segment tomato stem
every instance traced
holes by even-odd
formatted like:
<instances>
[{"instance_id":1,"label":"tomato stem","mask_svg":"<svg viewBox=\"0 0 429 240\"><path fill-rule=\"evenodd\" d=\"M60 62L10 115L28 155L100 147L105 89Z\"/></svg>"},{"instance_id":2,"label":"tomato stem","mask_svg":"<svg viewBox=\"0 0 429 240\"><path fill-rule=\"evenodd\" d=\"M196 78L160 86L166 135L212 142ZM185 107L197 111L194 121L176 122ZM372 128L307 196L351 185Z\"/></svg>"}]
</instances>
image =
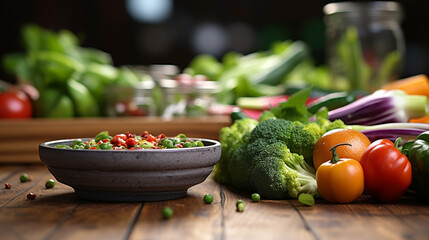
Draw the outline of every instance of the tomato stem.
<instances>
[{"instance_id":1,"label":"tomato stem","mask_svg":"<svg viewBox=\"0 0 429 240\"><path fill-rule=\"evenodd\" d=\"M332 158L330 162L332 164L334 164L340 161L340 157L339 159L337 152L336 154L336 148L339 146L345 145L352 146L351 144L347 143L339 143L341 144L337 144L330 148L330 151L332 151Z\"/></svg>"},{"instance_id":2,"label":"tomato stem","mask_svg":"<svg viewBox=\"0 0 429 240\"><path fill-rule=\"evenodd\" d=\"M399 149L399 145L402 141L402 139L403 138L399 137L395 140L394 144L395 148Z\"/></svg>"}]
</instances>

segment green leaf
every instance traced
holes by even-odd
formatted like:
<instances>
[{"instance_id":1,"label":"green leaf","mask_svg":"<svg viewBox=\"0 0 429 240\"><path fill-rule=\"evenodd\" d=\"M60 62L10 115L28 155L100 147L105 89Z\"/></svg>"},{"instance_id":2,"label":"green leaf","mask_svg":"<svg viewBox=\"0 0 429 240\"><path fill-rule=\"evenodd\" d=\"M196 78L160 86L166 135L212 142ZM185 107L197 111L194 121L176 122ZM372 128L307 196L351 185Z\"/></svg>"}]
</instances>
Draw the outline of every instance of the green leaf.
<instances>
[{"instance_id":1,"label":"green leaf","mask_svg":"<svg viewBox=\"0 0 429 240\"><path fill-rule=\"evenodd\" d=\"M310 194L305 193L301 193L298 197L298 202L300 202L302 204L309 206L313 206L315 203L314 197Z\"/></svg>"},{"instance_id":2,"label":"green leaf","mask_svg":"<svg viewBox=\"0 0 429 240\"><path fill-rule=\"evenodd\" d=\"M276 107L271 108L271 110L277 118L281 118L292 121L296 121L307 122L312 115L307 109L306 102L309 98L312 87L308 87L310 88L305 88L291 95L287 101L281 103Z\"/></svg>"}]
</instances>

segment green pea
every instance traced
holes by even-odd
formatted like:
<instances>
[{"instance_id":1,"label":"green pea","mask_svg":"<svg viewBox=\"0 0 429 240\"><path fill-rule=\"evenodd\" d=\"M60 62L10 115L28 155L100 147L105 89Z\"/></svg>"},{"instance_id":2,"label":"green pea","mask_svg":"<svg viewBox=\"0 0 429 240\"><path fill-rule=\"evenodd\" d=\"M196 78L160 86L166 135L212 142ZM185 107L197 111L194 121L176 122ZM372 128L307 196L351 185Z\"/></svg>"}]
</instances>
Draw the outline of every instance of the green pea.
<instances>
[{"instance_id":1,"label":"green pea","mask_svg":"<svg viewBox=\"0 0 429 240\"><path fill-rule=\"evenodd\" d=\"M192 144L189 142L184 142L183 145L184 148L188 148L192 147Z\"/></svg>"},{"instance_id":2,"label":"green pea","mask_svg":"<svg viewBox=\"0 0 429 240\"><path fill-rule=\"evenodd\" d=\"M245 206L243 202L239 203L237 205L237 211L239 212L243 212L244 210L244 206Z\"/></svg>"},{"instance_id":3,"label":"green pea","mask_svg":"<svg viewBox=\"0 0 429 240\"><path fill-rule=\"evenodd\" d=\"M113 149L111 145L112 144L105 142L107 143L101 143L99 146L100 149L107 150L112 150Z\"/></svg>"},{"instance_id":4,"label":"green pea","mask_svg":"<svg viewBox=\"0 0 429 240\"><path fill-rule=\"evenodd\" d=\"M197 147L203 147L204 145L202 141L198 140L196 142Z\"/></svg>"},{"instance_id":5,"label":"green pea","mask_svg":"<svg viewBox=\"0 0 429 240\"><path fill-rule=\"evenodd\" d=\"M30 179L28 175L28 174L25 173L20 176L20 181L22 182L26 182L30 181Z\"/></svg>"},{"instance_id":6,"label":"green pea","mask_svg":"<svg viewBox=\"0 0 429 240\"><path fill-rule=\"evenodd\" d=\"M176 137L180 139L181 142L186 142L187 138L185 134L178 134Z\"/></svg>"},{"instance_id":7,"label":"green pea","mask_svg":"<svg viewBox=\"0 0 429 240\"><path fill-rule=\"evenodd\" d=\"M164 141L163 139L162 145L166 148L173 148L174 146L174 145L173 141L169 139L165 139Z\"/></svg>"},{"instance_id":8,"label":"green pea","mask_svg":"<svg viewBox=\"0 0 429 240\"><path fill-rule=\"evenodd\" d=\"M164 219L170 219L173 215L173 210L169 207L164 207L162 210L162 215Z\"/></svg>"},{"instance_id":9,"label":"green pea","mask_svg":"<svg viewBox=\"0 0 429 240\"><path fill-rule=\"evenodd\" d=\"M203 198L204 202L204 203L209 204L211 204L212 203L214 199L212 195L210 194L206 194L206 196L205 194Z\"/></svg>"},{"instance_id":10,"label":"green pea","mask_svg":"<svg viewBox=\"0 0 429 240\"><path fill-rule=\"evenodd\" d=\"M251 196L252 201L255 202L259 202L261 198L259 194L257 193L253 193Z\"/></svg>"},{"instance_id":11,"label":"green pea","mask_svg":"<svg viewBox=\"0 0 429 240\"><path fill-rule=\"evenodd\" d=\"M244 201L240 199L241 200L237 200L236 205L237 207L238 205L239 204L244 204Z\"/></svg>"},{"instance_id":12,"label":"green pea","mask_svg":"<svg viewBox=\"0 0 429 240\"><path fill-rule=\"evenodd\" d=\"M53 179L48 179L50 180L46 181L45 186L47 189L53 188L54 187L56 183Z\"/></svg>"}]
</instances>

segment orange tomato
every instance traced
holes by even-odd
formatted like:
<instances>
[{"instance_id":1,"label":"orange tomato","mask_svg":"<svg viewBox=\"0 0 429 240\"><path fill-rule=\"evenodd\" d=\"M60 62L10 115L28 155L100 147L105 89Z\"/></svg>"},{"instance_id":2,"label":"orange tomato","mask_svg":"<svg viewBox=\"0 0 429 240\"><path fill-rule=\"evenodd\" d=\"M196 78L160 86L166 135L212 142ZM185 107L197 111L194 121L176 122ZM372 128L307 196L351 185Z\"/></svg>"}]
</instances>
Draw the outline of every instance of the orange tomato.
<instances>
[{"instance_id":1,"label":"orange tomato","mask_svg":"<svg viewBox=\"0 0 429 240\"><path fill-rule=\"evenodd\" d=\"M358 131L350 129L335 129L326 133L317 141L313 150L313 163L316 170L323 163L331 160L332 156L330 149L334 146L341 143L348 143L353 146L343 146L336 151L340 158L350 158L359 161L364 152L368 147L371 143L369 139L365 135Z\"/></svg>"},{"instance_id":2,"label":"orange tomato","mask_svg":"<svg viewBox=\"0 0 429 240\"><path fill-rule=\"evenodd\" d=\"M338 203L348 203L352 202L362 195L364 188L364 175L363 170L359 162L350 158L338 158L335 152L335 148L340 145L335 145L332 154L333 156L331 160L320 165L316 172L316 179L318 186L318 190L321 196L329 202ZM347 147L342 145L339 149Z\"/></svg>"}]
</instances>

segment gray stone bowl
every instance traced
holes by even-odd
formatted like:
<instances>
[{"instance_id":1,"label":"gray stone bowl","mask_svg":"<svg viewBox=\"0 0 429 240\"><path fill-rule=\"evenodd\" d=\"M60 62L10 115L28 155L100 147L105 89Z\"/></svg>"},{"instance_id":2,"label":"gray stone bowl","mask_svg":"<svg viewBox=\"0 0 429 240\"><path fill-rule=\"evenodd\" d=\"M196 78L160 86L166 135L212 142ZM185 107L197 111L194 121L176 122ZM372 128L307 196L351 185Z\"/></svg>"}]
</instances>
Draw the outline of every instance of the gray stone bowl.
<instances>
[{"instance_id":1,"label":"gray stone bowl","mask_svg":"<svg viewBox=\"0 0 429 240\"><path fill-rule=\"evenodd\" d=\"M221 155L221 145L217 140L201 139L205 146L192 148L172 149L118 150L80 150L56 148L55 145L69 145L76 139L66 139L46 142L39 145L39 156L42 161L57 180L73 188L78 197L89 200L102 201L136 202L145 201L158 201L176 199L186 196L188 188L202 182L208 177Z\"/></svg>"}]
</instances>

